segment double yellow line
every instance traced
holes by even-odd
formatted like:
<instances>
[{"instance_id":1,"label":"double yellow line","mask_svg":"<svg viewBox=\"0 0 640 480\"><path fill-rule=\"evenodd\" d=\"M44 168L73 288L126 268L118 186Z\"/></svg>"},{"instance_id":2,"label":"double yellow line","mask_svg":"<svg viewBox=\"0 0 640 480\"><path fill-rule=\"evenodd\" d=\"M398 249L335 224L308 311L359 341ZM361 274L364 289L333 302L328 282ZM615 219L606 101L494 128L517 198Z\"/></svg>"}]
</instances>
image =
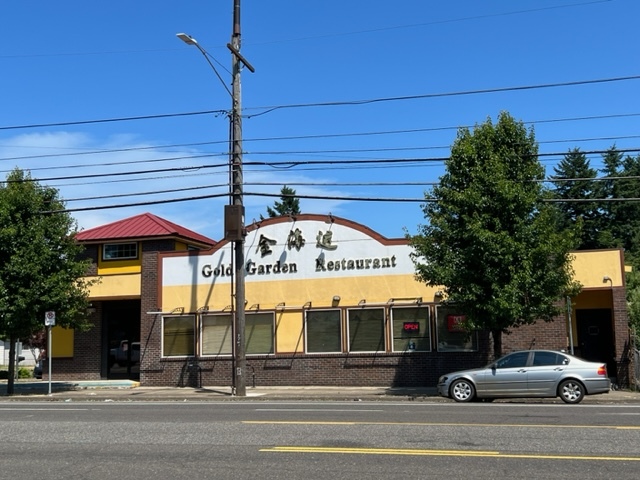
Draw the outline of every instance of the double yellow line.
<instances>
[{"instance_id":1,"label":"double yellow line","mask_svg":"<svg viewBox=\"0 0 640 480\"><path fill-rule=\"evenodd\" d=\"M274 447L260 449L260 452L295 453L316 453L339 454L380 455L436 456L475 457L498 458L529 459L560 460L612 461L640 461L640 457L595 456L577 455L535 454L519 454L503 453L496 451L450 450L412 449L366 448L321 447L303 446L276 446Z\"/></svg>"},{"instance_id":2,"label":"double yellow line","mask_svg":"<svg viewBox=\"0 0 640 480\"><path fill-rule=\"evenodd\" d=\"M394 425L420 427L426 426L443 427L466 427L516 428L565 429L603 429L626 430L640 430L640 426L622 425L618 426L614 425L572 425L550 424L492 424L470 423L450 423L418 422L413 423L399 422L380 422L346 421L242 421L243 424L260 424L283 425L329 425L336 426L340 425L349 426L365 425L370 426L389 426Z\"/></svg>"}]
</instances>

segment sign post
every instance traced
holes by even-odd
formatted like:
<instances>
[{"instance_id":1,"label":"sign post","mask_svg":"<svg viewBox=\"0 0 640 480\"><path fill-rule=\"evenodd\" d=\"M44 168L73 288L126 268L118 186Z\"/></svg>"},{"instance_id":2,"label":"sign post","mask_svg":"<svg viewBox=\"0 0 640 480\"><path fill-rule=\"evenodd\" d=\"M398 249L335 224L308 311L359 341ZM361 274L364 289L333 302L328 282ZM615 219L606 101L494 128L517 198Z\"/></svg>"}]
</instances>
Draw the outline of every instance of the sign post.
<instances>
[{"instance_id":1,"label":"sign post","mask_svg":"<svg viewBox=\"0 0 640 480\"><path fill-rule=\"evenodd\" d=\"M52 345L51 332L51 327L55 325L55 311L47 311L45 314L45 325L47 328L47 347L48 369L48 395L52 395L52 391L51 380L52 372L51 349Z\"/></svg>"}]
</instances>

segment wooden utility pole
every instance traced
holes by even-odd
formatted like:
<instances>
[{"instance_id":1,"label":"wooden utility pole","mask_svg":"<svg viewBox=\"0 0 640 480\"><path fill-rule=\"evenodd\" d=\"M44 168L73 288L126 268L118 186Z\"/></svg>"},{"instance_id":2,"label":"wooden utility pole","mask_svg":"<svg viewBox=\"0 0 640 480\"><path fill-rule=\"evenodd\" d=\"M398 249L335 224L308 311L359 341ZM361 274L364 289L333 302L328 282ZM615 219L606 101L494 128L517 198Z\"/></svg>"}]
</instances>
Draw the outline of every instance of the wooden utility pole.
<instances>
[{"instance_id":1,"label":"wooden utility pole","mask_svg":"<svg viewBox=\"0 0 640 480\"><path fill-rule=\"evenodd\" d=\"M231 203L240 217L239 221L240 231L234 241L235 306L234 311L234 379L235 395L240 396L246 396L245 308L245 282L244 229L243 180L242 137L241 102L241 66L245 65L250 71L254 72L253 68L240 53L241 40L240 27L240 0L234 0L233 21L233 29L231 39L231 43L227 45L232 53L232 104L231 121L232 125L231 146Z\"/></svg>"}]
</instances>

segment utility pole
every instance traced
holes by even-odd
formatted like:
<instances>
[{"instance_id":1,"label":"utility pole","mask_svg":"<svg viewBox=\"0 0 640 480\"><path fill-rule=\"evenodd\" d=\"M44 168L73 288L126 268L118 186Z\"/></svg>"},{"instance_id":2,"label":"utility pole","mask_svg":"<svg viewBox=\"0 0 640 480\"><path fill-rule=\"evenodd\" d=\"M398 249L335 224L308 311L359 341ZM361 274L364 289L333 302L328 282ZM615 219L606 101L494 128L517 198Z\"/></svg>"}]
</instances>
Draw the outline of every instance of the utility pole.
<instances>
[{"instance_id":1,"label":"utility pole","mask_svg":"<svg viewBox=\"0 0 640 480\"><path fill-rule=\"evenodd\" d=\"M244 242L245 233L243 195L241 99L240 77L242 64L252 72L256 72L254 68L240 53L240 0L234 0L232 40L227 45L232 54L232 91L224 84L225 88L232 98L232 108L230 114L229 175L230 189L229 205L225 206L224 215L225 229L224 239L233 242L234 256L234 276L235 298L233 310L233 385L235 395L246 396L246 364L245 341L245 275ZM184 33L178 33L177 37L187 44L196 46L203 55L218 77L222 81L215 67L211 62L208 54L193 37Z\"/></svg>"},{"instance_id":2,"label":"utility pole","mask_svg":"<svg viewBox=\"0 0 640 480\"><path fill-rule=\"evenodd\" d=\"M245 268L244 247L245 225L243 199L242 127L241 112L241 65L244 64L252 73L256 70L240 55L240 0L234 0L233 25L231 43L227 45L232 53L232 102L231 121L232 125L231 140L231 202L232 206L230 210L236 218L236 224L238 233L234 238L234 266L235 288L234 331L234 360L235 366L234 377L235 395L240 396L246 396L246 363L245 340Z\"/></svg>"}]
</instances>

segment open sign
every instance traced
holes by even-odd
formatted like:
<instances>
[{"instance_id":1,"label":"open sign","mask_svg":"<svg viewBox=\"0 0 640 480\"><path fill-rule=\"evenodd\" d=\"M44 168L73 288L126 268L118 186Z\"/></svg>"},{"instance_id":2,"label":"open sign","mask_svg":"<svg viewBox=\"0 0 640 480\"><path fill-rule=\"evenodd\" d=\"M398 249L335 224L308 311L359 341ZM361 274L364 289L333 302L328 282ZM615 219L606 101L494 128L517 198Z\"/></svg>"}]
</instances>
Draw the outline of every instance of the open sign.
<instances>
[{"instance_id":1,"label":"open sign","mask_svg":"<svg viewBox=\"0 0 640 480\"><path fill-rule=\"evenodd\" d=\"M403 331L406 332L410 332L414 333L419 332L420 328L419 322L404 322L403 325Z\"/></svg>"}]
</instances>

